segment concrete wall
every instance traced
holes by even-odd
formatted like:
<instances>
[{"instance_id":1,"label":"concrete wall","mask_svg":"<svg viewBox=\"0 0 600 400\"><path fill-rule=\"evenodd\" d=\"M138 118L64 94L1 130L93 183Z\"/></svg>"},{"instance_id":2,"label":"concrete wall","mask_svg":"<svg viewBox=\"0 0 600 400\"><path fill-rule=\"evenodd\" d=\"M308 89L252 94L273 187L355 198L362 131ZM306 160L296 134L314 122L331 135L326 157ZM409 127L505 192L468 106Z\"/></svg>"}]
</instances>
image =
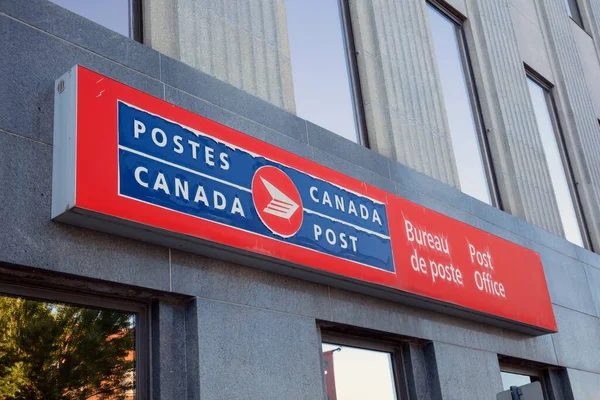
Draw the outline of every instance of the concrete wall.
<instances>
[{"instance_id":1,"label":"concrete wall","mask_svg":"<svg viewBox=\"0 0 600 400\"><path fill-rule=\"evenodd\" d=\"M154 293L153 322L153 398L300 399L322 398L324 390L320 369L319 320L429 341L428 362L413 362L416 373L425 371L438 389L426 392L423 398L464 399L492 398L499 385L498 354L566 368L571 389L555 398L595 399L600 378L600 257L534 225L478 201L445 184L307 122L275 106L148 47L135 43L43 0L0 0L0 99L0 174L3 185L0 197L0 263L4 269L2 280L19 271L59 273L67 286L74 276L123 288L133 297L142 290ZM321 284L302 281L275 274L50 221L54 80L77 63L158 97L283 148L540 253L559 327L558 334L536 337L386 301ZM482 69L485 51L495 57L510 54L513 75L517 81L519 48L514 41L508 53L500 53L500 44L478 42L477 57ZM498 11L506 22L512 17L508 4L476 3L465 1L470 16L492 17ZM527 120L508 99L486 93L492 103L508 113L491 127L513 126L515 119ZM523 97L522 87L510 90L501 84L500 66L485 76L493 87ZM487 41L500 40L481 23L472 33L483 32ZM415 390L418 399L428 385L420 383ZM186 302L174 302L183 296Z\"/></svg>"}]
</instances>

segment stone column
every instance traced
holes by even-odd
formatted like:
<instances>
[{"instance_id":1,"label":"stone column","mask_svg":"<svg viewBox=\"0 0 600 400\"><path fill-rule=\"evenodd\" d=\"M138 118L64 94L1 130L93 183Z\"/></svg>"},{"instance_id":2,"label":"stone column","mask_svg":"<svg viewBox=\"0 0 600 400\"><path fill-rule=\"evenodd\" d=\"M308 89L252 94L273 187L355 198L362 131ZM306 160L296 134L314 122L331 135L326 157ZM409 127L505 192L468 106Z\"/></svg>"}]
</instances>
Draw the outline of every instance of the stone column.
<instances>
[{"instance_id":1,"label":"stone column","mask_svg":"<svg viewBox=\"0 0 600 400\"><path fill-rule=\"evenodd\" d=\"M231 84L290 112L295 112L295 108L286 18L284 0L145 0L143 13L144 23L144 42L158 51Z\"/></svg>"},{"instance_id":2,"label":"stone column","mask_svg":"<svg viewBox=\"0 0 600 400\"><path fill-rule=\"evenodd\" d=\"M593 244L596 249L600 248L600 212L598 208L600 201L600 126L595 112L593 100L587 84L581 60L577 50L577 45L572 35L571 22L562 0L537 0L537 6L540 14L540 18L550 52L550 57L556 77L556 85L553 91L557 102L562 125L562 129L576 184L576 188L582 201L583 211ZM597 1L592 1L594 10L598 11Z\"/></svg>"},{"instance_id":3,"label":"stone column","mask_svg":"<svg viewBox=\"0 0 600 400\"><path fill-rule=\"evenodd\" d=\"M600 59L600 42L599 44L600 36L600 3L596 0L579 0L580 11L581 11L584 22L586 21L593 39L597 53Z\"/></svg>"},{"instance_id":4,"label":"stone column","mask_svg":"<svg viewBox=\"0 0 600 400\"><path fill-rule=\"evenodd\" d=\"M470 17L465 24L478 90L501 198L505 211L522 218L533 224L563 236L563 231L548 169L527 84L524 66L519 53L517 38L512 24L508 0L483 1L479 0L468 0L467 5Z\"/></svg>"},{"instance_id":5,"label":"stone column","mask_svg":"<svg viewBox=\"0 0 600 400\"><path fill-rule=\"evenodd\" d=\"M425 0L349 0L350 8L370 144L372 149L423 173L455 187L460 187L453 153L450 135L428 19Z\"/></svg>"}]
</instances>

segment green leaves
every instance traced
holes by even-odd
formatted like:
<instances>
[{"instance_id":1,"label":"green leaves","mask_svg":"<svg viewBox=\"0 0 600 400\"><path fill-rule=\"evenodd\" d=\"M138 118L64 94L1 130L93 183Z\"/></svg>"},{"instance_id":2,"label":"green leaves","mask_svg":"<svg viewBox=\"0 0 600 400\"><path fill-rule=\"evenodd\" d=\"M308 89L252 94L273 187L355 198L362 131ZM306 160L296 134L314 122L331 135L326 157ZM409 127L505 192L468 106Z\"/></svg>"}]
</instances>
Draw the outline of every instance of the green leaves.
<instances>
[{"instance_id":1,"label":"green leaves","mask_svg":"<svg viewBox=\"0 0 600 400\"><path fill-rule=\"evenodd\" d=\"M130 314L114 311L88 309L70 305L48 303L18 298L0 297L0 400L82 400L92 397L96 400L109 399L125 399L134 387L134 320Z\"/></svg>"}]
</instances>

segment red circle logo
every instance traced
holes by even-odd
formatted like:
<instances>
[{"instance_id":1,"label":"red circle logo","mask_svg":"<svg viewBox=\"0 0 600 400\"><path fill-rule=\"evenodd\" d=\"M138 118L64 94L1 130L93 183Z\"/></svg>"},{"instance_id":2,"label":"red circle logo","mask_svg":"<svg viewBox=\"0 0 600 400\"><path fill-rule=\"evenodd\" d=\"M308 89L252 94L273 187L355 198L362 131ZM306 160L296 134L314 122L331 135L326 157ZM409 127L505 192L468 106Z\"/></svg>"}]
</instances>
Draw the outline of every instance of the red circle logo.
<instances>
[{"instance_id":1,"label":"red circle logo","mask_svg":"<svg viewBox=\"0 0 600 400\"><path fill-rule=\"evenodd\" d=\"M277 168L270 166L263 166L256 171L253 178L251 187L253 200L255 207L260 218L266 227L274 233L285 238L293 236L301 228L303 217L303 213L302 202L298 190L292 181L284 172Z\"/></svg>"}]
</instances>

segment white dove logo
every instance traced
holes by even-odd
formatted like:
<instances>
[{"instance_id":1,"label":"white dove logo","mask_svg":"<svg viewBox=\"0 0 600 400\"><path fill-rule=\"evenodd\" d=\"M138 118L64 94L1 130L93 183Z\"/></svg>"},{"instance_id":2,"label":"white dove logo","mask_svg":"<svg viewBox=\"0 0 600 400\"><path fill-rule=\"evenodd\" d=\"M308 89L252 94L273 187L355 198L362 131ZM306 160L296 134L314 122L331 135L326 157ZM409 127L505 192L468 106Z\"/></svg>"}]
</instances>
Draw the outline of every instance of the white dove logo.
<instances>
[{"instance_id":1,"label":"white dove logo","mask_svg":"<svg viewBox=\"0 0 600 400\"><path fill-rule=\"evenodd\" d=\"M302 199L294 183L287 174L277 167L267 165L261 167L256 171L252 180L252 196L255 209L262 223L273 233L284 238L290 237L296 234L302 225L303 217L303 210Z\"/></svg>"},{"instance_id":2,"label":"white dove logo","mask_svg":"<svg viewBox=\"0 0 600 400\"><path fill-rule=\"evenodd\" d=\"M299 208L299 205L297 204L280 190L264 178L260 177L261 180L270 195L272 199L264 209L263 211L272 215L287 219L289 220Z\"/></svg>"}]
</instances>

